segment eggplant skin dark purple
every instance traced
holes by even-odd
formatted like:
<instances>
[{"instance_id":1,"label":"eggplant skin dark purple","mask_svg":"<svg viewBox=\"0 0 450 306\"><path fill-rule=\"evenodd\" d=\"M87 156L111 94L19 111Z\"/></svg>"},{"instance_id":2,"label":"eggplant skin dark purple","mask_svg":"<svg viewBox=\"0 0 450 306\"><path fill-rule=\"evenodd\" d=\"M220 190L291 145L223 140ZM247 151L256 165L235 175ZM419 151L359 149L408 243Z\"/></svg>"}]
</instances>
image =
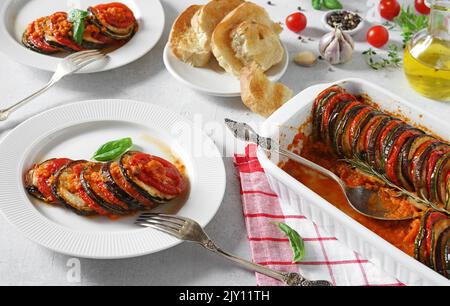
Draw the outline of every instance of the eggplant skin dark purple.
<instances>
[{"instance_id":1,"label":"eggplant skin dark purple","mask_svg":"<svg viewBox=\"0 0 450 306\"><path fill-rule=\"evenodd\" d=\"M68 208L77 214L81 216L92 216L97 215L97 212L91 208L85 203L80 205L79 203L75 203L73 200L69 199L67 195L73 195L66 189L62 185L64 179L66 179L66 175L71 172L73 167L77 165L82 163L86 164L89 162L82 160L74 161L61 168L55 175L55 179L51 187L53 195L63 204Z\"/></svg>"},{"instance_id":2,"label":"eggplant skin dark purple","mask_svg":"<svg viewBox=\"0 0 450 306\"><path fill-rule=\"evenodd\" d=\"M132 185L135 190L144 197L150 201L160 204L164 204L170 201L170 199L165 199L152 195L145 190L141 187L135 182L133 177L132 177L128 174L123 162L124 157L125 157L130 154L132 154L135 152L128 152L124 154L123 154L118 163L123 176L124 176L129 184Z\"/></svg>"},{"instance_id":3,"label":"eggplant skin dark purple","mask_svg":"<svg viewBox=\"0 0 450 306\"><path fill-rule=\"evenodd\" d=\"M100 195L96 193L92 187L88 178L86 174L90 166L91 168L96 166L90 163L80 174L80 181L85 192L92 200L105 210L110 213L114 215L125 215L130 213L132 211L129 209L124 209L124 208L109 202Z\"/></svg>"},{"instance_id":4,"label":"eggplant skin dark purple","mask_svg":"<svg viewBox=\"0 0 450 306\"><path fill-rule=\"evenodd\" d=\"M112 25L102 22L98 17L96 13L95 7L90 7L89 6L88 11L91 15L91 19L92 23L96 25L99 29L101 29L103 34L115 40L129 40L133 37L136 32L138 25L137 27L137 22L135 19L134 25L130 27L125 30L126 29L121 29L116 31Z\"/></svg>"},{"instance_id":5,"label":"eggplant skin dark purple","mask_svg":"<svg viewBox=\"0 0 450 306\"><path fill-rule=\"evenodd\" d=\"M115 181L110 171L110 169L112 162L109 162L102 165L102 173L107 189L111 192L119 199L130 206L131 209L136 210L147 210L146 206L140 203L136 199L131 196L118 185Z\"/></svg>"},{"instance_id":6,"label":"eggplant skin dark purple","mask_svg":"<svg viewBox=\"0 0 450 306\"><path fill-rule=\"evenodd\" d=\"M435 270L439 273L450 279L450 226L442 232L437 240L435 250Z\"/></svg>"}]
</instances>

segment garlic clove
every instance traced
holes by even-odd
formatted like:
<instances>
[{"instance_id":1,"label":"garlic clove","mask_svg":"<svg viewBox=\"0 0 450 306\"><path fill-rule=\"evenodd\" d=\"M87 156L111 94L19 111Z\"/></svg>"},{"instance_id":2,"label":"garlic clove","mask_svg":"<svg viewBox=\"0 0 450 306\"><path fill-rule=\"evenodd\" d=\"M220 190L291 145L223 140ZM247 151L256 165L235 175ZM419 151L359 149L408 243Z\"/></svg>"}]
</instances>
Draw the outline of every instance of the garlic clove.
<instances>
[{"instance_id":1,"label":"garlic clove","mask_svg":"<svg viewBox=\"0 0 450 306\"><path fill-rule=\"evenodd\" d=\"M317 62L318 56L314 53L310 51L302 51L304 52L299 52L299 53L295 55L294 60L295 63L301 66L307 67L311 67L315 65Z\"/></svg>"}]
</instances>

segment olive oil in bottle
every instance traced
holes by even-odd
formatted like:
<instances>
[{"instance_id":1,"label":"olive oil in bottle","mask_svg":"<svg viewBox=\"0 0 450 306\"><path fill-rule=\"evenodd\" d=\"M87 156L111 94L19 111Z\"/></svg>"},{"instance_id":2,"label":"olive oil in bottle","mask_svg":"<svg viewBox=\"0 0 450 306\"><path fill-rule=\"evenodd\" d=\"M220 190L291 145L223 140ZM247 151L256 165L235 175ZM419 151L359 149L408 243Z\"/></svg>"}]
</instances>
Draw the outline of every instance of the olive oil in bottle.
<instances>
[{"instance_id":1,"label":"olive oil in bottle","mask_svg":"<svg viewBox=\"0 0 450 306\"><path fill-rule=\"evenodd\" d=\"M437 100L450 100L450 42L443 40L426 37L414 46L407 46L404 58L404 67L406 76L414 90L427 97Z\"/></svg>"},{"instance_id":2,"label":"olive oil in bottle","mask_svg":"<svg viewBox=\"0 0 450 306\"><path fill-rule=\"evenodd\" d=\"M404 58L404 68L405 74L410 84L416 91L425 96L437 100L450 101L450 0L433 0L431 6L431 10L428 29L420 32L415 35L407 45Z\"/></svg>"}]
</instances>

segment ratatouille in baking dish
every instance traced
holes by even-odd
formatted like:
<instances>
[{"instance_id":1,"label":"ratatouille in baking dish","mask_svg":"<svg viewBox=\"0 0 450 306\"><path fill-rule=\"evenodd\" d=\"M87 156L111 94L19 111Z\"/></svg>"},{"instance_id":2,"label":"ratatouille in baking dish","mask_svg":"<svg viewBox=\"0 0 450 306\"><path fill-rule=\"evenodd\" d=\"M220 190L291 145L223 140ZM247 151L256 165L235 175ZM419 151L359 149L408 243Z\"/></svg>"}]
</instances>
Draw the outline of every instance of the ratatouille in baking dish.
<instances>
[{"instance_id":1,"label":"ratatouille in baking dish","mask_svg":"<svg viewBox=\"0 0 450 306\"><path fill-rule=\"evenodd\" d=\"M285 162L281 166L284 170L354 219L397 247L446 277L450 277L450 144L442 139L410 124L405 120L384 112L366 97L355 97L340 86L331 86L316 96L312 111L312 132L310 136L300 131L290 148L295 151L301 146L300 155L334 172L350 186L362 186L376 191L391 209L393 216L411 214L416 218L404 221L382 221L363 216L351 208L340 188L334 181L292 161Z\"/></svg>"}]
</instances>

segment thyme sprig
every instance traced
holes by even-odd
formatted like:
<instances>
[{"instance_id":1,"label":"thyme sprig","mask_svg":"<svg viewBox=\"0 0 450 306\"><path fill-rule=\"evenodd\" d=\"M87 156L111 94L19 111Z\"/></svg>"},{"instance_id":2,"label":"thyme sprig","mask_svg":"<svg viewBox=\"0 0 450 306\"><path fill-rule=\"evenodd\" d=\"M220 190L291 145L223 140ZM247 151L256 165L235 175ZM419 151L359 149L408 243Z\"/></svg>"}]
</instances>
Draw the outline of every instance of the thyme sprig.
<instances>
[{"instance_id":1,"label":"thyme sprig","mask_svg":"<svg viewBox=\"0 0 450 306\"><path fill-rule=\"evenodd\" d=\"M365 56L367 64L374 70L378 70L390 67L397 68L401 66L402 60L399 54L399 49L397 45L391 44L388 48L388 52L387 57L379 57L377 52L371 48L370 48L362 53Z\"/></svg>"},{"instance_id":2,"label":"thyme sprig","mask_svg":"<svg viewBox=\"0 0 450 306\"><path fill-rule=\"evenodd\" d=\"M342 160L348 163L352 167L368 175L375 177L384 183L388 186L398 191L397 197L405 197L412 201L412 202L428 208L430 207L435 210L443 212L448 213L447 211L439 207L434 203L426 199L423 195L420 197L416 194L396 185L389 180L386 176L378 172L366 163L359 158L355 157L352 159L346 158Z\"/></svg>"}]
</instances>

